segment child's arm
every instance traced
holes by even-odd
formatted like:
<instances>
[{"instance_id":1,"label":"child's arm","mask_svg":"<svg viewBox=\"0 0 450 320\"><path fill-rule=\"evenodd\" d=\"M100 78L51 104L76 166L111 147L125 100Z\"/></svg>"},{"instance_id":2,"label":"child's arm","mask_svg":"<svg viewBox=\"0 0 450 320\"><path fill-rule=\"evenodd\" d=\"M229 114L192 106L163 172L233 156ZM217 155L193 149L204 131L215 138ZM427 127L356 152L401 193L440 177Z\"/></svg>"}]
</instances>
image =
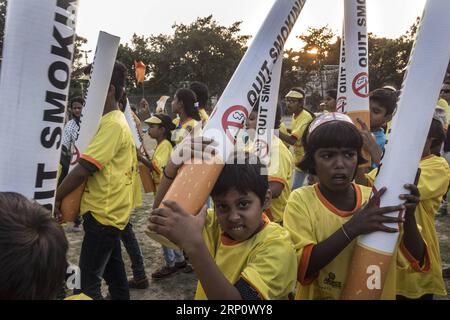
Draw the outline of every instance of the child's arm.
<instances>
[{"instance_id":1,"label":"child's arm","mask_svg":"<svg viewBox=\"0 0 450 320\"><path fill-rule=\"evenodd\" d=\"M283 141L290 145L294 145L296 144L298 139L295 137L291 135L287 135L281 132L279 132L279 138Z\"/></svg>"},{"instance_id":2,"label":"child's arm","mask_svg":"<svg viewBox=\"0 0 450 320\"><path fill-rule=\"evenodd\" d=\"M158 208L176 176L180 167L194 156L199 158L208 159L208 154L204 152L209 147L218 145L214 141L204 137L194 137L196 138L186 139L174 149L166 166L163 170L163 175L154 200L153 208Z\"/></svg>"},{"instance_id":3,"label":"child's arm","mask_svg":"<svg viewBox=\"0 0 450 320\"><path fill-rule=\"evenodd\" d=\"M366 234L378 231L393 233L399 230L387 227L383 223L396 223L403 222L403 218L383 216L387 213L403 210L405 207L402 205L378 208L377 203L386 190L386 188L382 188L380 191L376 192L366 205L353 215L353 217L334 233L330 237L314 246L312 250L305 278L310 278L328 264L354 239L360 235Z\"/></svg>"},{"instance_id":4,"label":"child's arm","mask_svg":"<svg viewBox=\"0 0 450 320\"><path fill-rule=\"evenodd\" d=\"M176 202L170 201L164 201L165 208L155 209L152 213L150 220L149 229L164 236L181 247L186 253L203 288L208 299L213 300L221 299L234 300L241 300L242 298L237 288L227 280L213 259L202 237L202 232L206 218L206 207L196 216L191 215L184 211Z\"/></svg>"},{"instance_id":5,"label":"child's arm","mask_svg":"<svg viewBox=\"0 0 450 320\"><path fill-rule=\"evenodd\" d=\"M150 161L138 151L137 152L137 158L139 162L143 163L146 167L150 169L150 171L154 171L155 170L151 161Z\"/></svg>"}]
</instances>

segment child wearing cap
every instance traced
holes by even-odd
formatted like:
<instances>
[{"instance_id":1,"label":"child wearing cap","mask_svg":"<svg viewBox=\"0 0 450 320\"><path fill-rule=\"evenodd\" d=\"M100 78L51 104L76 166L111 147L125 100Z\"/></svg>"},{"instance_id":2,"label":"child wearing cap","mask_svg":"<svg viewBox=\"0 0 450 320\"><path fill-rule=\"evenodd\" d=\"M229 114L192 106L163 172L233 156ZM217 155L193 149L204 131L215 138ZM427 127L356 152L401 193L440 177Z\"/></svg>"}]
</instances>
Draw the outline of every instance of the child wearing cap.
<instances>
[{"instance_id":1,"label":"child wearing cap","mask_svg":"<svg viewBox=\"0 0 450 320\"><path fill-rule=\"evenodd\" d=\"M292 114L292 119L291 130L287 129L285 124L280 125L279 134L279 138L288 145L293 146L294 163L297 165L301 160L304 154L304 150L301 142L304 131L306 127L314 117L313 114L304 108L304 100L305 96L304 91L298 88L293 88L288 93L285 98L287 106L288 112ZM302 186L307 174L296 167L294 171L292 190Z\"/></svg>"},{"instance_id":2,"label":"child wearing cap","mask_svg":"<svg viewBox=\"0 0 450 320\"><path fill-rule=\"evenodd\" d=\"M150 161L148 161L144 156L138 156L138 159L151 170L152 177L157 191L162 177L164 168L168 162L173 149L174 144L171 140L171 132L175 129L175 125L169 116L164 114L159 113L154 115L145 121L149 126L148 135L157 141L157 146L156 146ZM181 269L189 270L182 251L169 248L162 246L162 249L166 265L161 268L152 274L152 279L162 279L171 275Z\"/></svg>"}]
</instances>

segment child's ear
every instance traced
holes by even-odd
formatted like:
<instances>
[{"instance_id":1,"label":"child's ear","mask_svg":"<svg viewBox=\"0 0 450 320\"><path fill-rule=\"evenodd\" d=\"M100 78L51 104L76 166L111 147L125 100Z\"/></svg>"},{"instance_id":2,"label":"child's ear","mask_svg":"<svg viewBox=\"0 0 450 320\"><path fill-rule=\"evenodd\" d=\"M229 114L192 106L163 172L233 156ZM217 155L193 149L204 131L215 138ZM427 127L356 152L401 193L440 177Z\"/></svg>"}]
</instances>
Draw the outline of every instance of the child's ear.
<instances>
[{"instance_id":1,"label":"child's ear","mask_svg":"<svg viewBox=\"0 0 450 320\"><path fill-rule=\"evenodd\" d=\"M272 199L272 193L270 189L271 188L269 188L266 193L263 206L263 211L264 211L270 208L271 203Z\"/></svg>"}]
</instances>

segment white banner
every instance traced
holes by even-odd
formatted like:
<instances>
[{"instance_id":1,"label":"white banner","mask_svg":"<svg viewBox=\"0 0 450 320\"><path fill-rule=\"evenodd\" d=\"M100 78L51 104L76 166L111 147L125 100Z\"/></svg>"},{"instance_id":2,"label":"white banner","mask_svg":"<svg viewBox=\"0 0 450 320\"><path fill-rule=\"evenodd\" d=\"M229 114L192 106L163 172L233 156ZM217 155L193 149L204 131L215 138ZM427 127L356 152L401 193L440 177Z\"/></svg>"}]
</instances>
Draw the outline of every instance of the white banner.
<instances>
[{"instance_id":1,"label":"white banner","mask_svg":"<svg viewBox=\"0 0 450 320\"><path fill-rule=\"evenodd\" d=\"M125 108L124 113L125 116L133 136L133 139L135 143L136 147L141 153L143 155L147 157L148 159L148 153L145 148L143 138L140 132L133 116L132 111L128 100L127 98L127 103Z\"/></svg>"},{"instance_id":2,"label":"white banner","mask_svg":"<svg viewBox=\"0 0 450 320\"><path fill-rule=\"evenodd\" d=\"M259 99L259 109L257 122L256 137L253 146L253 150L260 159L267 167L270 161L272 149L271 150L272 139L274 132L275 123L277 108L281 74L282 66L282 59L278 59L274 66L270 76L264 86Z\"/></svg>"},{"instance_id":3,"label":"white banner","mask_svg":"<svg viewBox=\"0 0 450 320\"><path fill-rule=\"evenodd\" d=\"M103 112L106 98L109 87L118 49L120 41L119 37L111 35L105 32L100 32L98 39L95 56L92 64L91 75L86 95L85 104L82 110L79 132L78 137L75 143L75 153L69 170L73 169L82 154L86 149L97 132L98 128Z\"/></svg>"},{"instance_id":4,"label":"white banner","mask_svg":"<svg viewBox=\"0 0 450 320\"><path fill-rule=\"evenodd\" d=\"M342 113L346 112L347 98L347 72L346 67L345 44L345 19L342 28L342 35L340 49L339 71L338 74L338 86L336 104L336 111Z\"/></svg>"},{"instance_id":5,"label":"white banner","mask_svg":"<svg viewBox=\"0 0 450 320\"><path fill-rule=\"evenodd\" d=\"M77 6L77 0L58 1L54 0L29 1L25 0L12 0L8 1L0 85L0 118L2 122L0 129L0 191L18 192L29 198L34 199L47 208L53 210L57 178L57 173L61 150L62 135L66 109L74 49L74 41Z\"/></svg>"},{"instance_id":6,"label":"white banner","mask_svg":"<svg viewBox=\"0 0 450 320\"><path fill-rule=\"evenodd\" d=\"M450 0L428 0L424 12L417 34L401 90L401 95L398 103L398 107L392 123L392 132L383 157L375 183L375 189L380 189L386 185L387 191L381 199L380 207L397 205L401 202L398 195L409 192L403 188L404 184L413 183L421 157L432 119L441 86L450 57L450 20L448 16L450 9ZM391 234L382 232L377 232L360 238L359 242L366 246L388 253L392 253L396 244L398 233ZM398 212L391 215L398 216Z\"/></svg>"},{"instance_id":7,"label":"white banner","mask_svg":"<svg viewBox=\"0 0 450 320\"><path fill-rule=\"evenodd\" d=\"M274 63L279 59L283 59L283 47L303 7L306 0L277 0L274 4L263 23L224 91L205 126L203 135L214 140L219 143L217 150L220 157L225 160L233 149L236 138L248 115L257 101L263 89L264 84L270 76Z\"/></svg>"},{"instance_id":8,"label":"white banner","mask_svg":"<svg viewBox=\"0 0 450 320\"><path fill-rule=\"evenodd\" d=\"M344 28L345 50L346 86L347 104L345 108L347 113L369 111L369 85L368 62L368 42L366 8L366 0L344 0L344 11L345 19Z\"/></svg>"}]
</instances>

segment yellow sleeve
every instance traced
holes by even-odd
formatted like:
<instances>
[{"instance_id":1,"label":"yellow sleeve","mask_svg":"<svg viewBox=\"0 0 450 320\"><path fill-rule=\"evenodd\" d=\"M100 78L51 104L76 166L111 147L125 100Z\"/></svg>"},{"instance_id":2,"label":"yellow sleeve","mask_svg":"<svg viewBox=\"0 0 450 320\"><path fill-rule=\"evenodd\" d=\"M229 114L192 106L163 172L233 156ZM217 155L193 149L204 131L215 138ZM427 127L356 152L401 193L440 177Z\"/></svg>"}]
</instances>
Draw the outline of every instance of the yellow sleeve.
<instances>
[{"instance_id":1,"label":"yellow sleeve","mask_svg":"<svg viewBox=\"0 0 450 320\"><path fill-rule=\"evenodd\" d=\"M288 299L289 294L294 292L296 283L297 261L295 251L289 239L289 236L285 230L283 230L284 238L267 241L255 249L249 256L249 262L241 274L241 277L255 289L263 299L267 300L280 299Z\"/></svg>"},{"instance_id":2,"label":"yellow sleeve","mask_svg":"<svg viewBox=\"0 0 450 320\"><path fill-rule=\"evenodd\" d=\"M215 256L215 252L217 244L217 241L219 241L220 234L220 230L217 219L216 218L214 209L208 209L207 211L207 215L204 228L202 234L203 239L209 251L213 257Z\"/></svg>"},{"instance_id":3,"label":"yellow sleeve","mask_svg":"<svg viewBox=\"0 0 450 320\"><path fill-rule=\"evenodd\" d=\"M421 201L423 200L434 199L442 197L447 191L449 184L449 177L450 171L447 164L445 160L440 157L435 157L426 164L420 166L421 170L418 187L420 193Z\"/></svg>"},{"instance_id":4,"label":"yellow sleeve","mask_svg":"<svg viewBox=\"0 0 450 320\"><path fill-rule=\"evenodd\" d=\"M83 159L93 164L100 170L111 161L118 152L121 147L122 143L123 135L123 131L121 127L114 122L107 122L101 124L99 130L81 157Z\"/></svg>"},{"instance_id":5,"label":"yellow sleeve","mask_svg":"<svg viewBox=\"0 0 450 320\"><path fill-rule=\"evenodd\" d=\"M288 165L288 161L283 161L286 154L281 154L289 150L280 148L282 147L275 146L272 150L272 154L268 170L268 178L269 182L278 182L284 185L289 187L288 184L288 177L291 169ZM290 152L287 156L290 157Z\"/></svg>"},{"instance_id":6,"label":"yellow sleeve","mask_svg":"<svg viewBox=\"0 0 450 320\"><path fill-rule=\"evenodd\" d=\"M305 278L311 254L313 247L318 243L314 235L314 231L311 216L310 218L307 202L316 200L307 198L309 198L304 192L302 196L301 189L292 192L287 203L284 214L283 221L284 228L289 232L299 259L297 278L302 285L307 285L316 279L316 275L310 279Z\"/></svg>"},{"instance_id":7,"label":"yellow sleeve","mask_svg":"<svg viewBox=\"0 0 450 320\"><path fill-rule=\"evenodd\" d=\"M365 174L365 176L368 181L369 186L372 187L374 184L375 179L377 174L378 168L376 168L369 172L370 173Z\"/></svg>"},{"instance_id":8,"label":"yellow sleeve","mask_svg":"<svg viewBox=\"0 0 450 320\"><path fill-rule=\"evenodd\" d=\"M301 118L298 123L296 127L292 129L292 134L290 134L299 140L299 143L301 143L301 138L303 135L305 130L309 123L312 119L312 117L308 115Z\"/></svg>"},{"instance_id":9,"label":"yellow sleeve","mask_svg":"<svg viewBox=\"0 0 450 320\"><path fill-rule=\"evenodd\" d=\"M157 174L161 176L162 174L163 167L165 167L169 161L172 150L172 146L167 143L163 143L158 147L153 156L152 160L152 164L154 168L155 172L157 172Z\"/></svg>"}]
</instances>

